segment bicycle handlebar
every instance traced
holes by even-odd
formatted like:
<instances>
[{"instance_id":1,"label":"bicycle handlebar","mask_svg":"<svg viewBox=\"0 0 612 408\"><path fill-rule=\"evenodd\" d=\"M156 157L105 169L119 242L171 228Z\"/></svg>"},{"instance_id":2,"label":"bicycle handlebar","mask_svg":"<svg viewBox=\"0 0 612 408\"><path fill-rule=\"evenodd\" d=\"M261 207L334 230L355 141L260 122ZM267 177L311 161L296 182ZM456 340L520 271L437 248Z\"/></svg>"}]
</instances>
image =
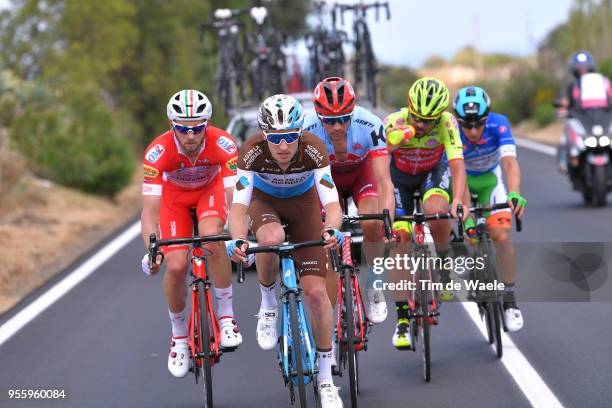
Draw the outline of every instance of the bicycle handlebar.
<instances>
[{"instance_id":1,"label":"bicycle handlebar","mask_svg":"<svg viewBox=\"0 0 612 408\"><path fill-rule=\"evenodd\" d=\"M471 213L472 212L478 215L483 213L498 210L511 208L508 203L499 203L495 204L485 207L473 207L469 209ZM515 224L515 228L517 232L522 232L522 221L519 217L514 214ZM514 199L512 204L516 205L518 200Z\"/></svg>"},{"instance_id":2,"label":"bicycle handlebar","mask_svg":"<svg viewBox=\"0 0 612 408\"><path fill-rule=\"evenodd\" d=\"M333 10L334 16L337 8L340 12L341 22L344 26L344 12L349 11L353 11L355 15L365 17L369 8L375 8L376 15L376 21L379 21L379 8L384 8L387 16L387 20L390 20L391 16L388 2L380 2L376 1L376 2L368 4L361 3L357 4L336 4Z\"/></svg>"},{"instance_id":3,"label":"bicycle handlebar","mask_svg":"<svg viewBox=\"0 0 612 408\"><path fill-rule=\"evenodd\" d=\"M291 252L295 250L308 247L321 246L325 246L325 240L314 240L298 243L290 243L275 245L254 247L246 249L245 255L260 253L273 253L280 255L287 252ZM245 277L242 262L238 262L237 265L238 274L237 283L244 283ZM237 240L236 245L237 247L241 247L247 241L241 240Z\"/></svg>"},{"instance_id":4,"label":"bicycle handlebar","mask_svg":"<svg viewBox=\"0 0 612 408\"><path fill-rule=\"evenodd\" d=\"M232 238L227 234L204 236L199 236L187 238L182 238L162 240L157 240L156 234L152 233L149 237L149 251L150 262L154 261L160 255L163 263L164 256L163 253L159 251L160 247L165 246L177 245L192 244L200 244L210 242L228 241Z\"/></svg>"},{"instance_id":5,"label":"bicycle handlebar","mask_svg":"<svg viewBox=\"0 0 612 408\"><path fill-rule=\"evenodd\" d=\"M420 224L428 221L448 219L455 219L449 211L445 213L438 213L430 214L420 213L416 213L412 215L396 216L395 219L397 221L404 221L415 222ZM457 221L458 225L458 237L462 240L464 235L463 226L463 206L458 204L457 209L457 213L459 220Z\"/></svg>"},{"instance_id":6,"label":"bicycle handlebar","mask_svg":"<svg viewBox=\"0 0 612 408\"><path fill-rule=\"evenodd\" d=\"M361 214L357 216L353 216L343 215L343 220L351 222L355 221L370 220L380 220L384 221L385 235L387 239L391 239L392 230L391 223L390 214L388 209L383 209L382 213L378 214Z\"/></svg>"}]
</instances>

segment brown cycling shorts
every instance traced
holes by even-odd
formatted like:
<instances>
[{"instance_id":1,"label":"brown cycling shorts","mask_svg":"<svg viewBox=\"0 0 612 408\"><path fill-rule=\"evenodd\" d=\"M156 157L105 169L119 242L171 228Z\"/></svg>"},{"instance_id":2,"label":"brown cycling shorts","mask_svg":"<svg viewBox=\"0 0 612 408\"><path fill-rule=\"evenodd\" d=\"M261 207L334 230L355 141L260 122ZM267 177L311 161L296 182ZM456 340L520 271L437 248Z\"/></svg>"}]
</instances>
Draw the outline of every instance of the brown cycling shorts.
<instances>
[{"instance_id":1,"label":"brown cycling shorts","mask_svg":"<svg viewBox=\"0 0 612 408\"><path fill-rule=\"evenodd\" d=\"M255 234L262 225L270 223L287 224L288 240L294 243L320 239L323 226L321 219L321 214L318 197L314 187L302 195L290 198L279 198L266 194L255 188L252 197L248 210L248 214L251 220L251 230ZM299 249L295 251L294 258L296 262L296 268L301 275L314 275L323 277L327 275L328 265L327 256L323 246Z\"/></svg>"}]
</instances>

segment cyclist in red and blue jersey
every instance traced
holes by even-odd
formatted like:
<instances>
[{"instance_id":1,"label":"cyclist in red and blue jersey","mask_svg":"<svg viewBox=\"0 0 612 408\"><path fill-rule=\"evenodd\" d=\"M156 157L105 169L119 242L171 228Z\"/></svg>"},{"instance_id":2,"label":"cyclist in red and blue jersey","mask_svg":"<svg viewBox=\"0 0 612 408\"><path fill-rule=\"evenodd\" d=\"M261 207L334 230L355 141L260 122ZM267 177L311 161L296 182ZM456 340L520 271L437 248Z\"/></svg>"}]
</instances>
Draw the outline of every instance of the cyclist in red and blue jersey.
<instances>
[{"instance_id":1,"label":"cyclist in red and blue jersey","mask_svg":"<svg viewBox=\"0 0 612 408\"><path fill-rule=\"evenodd\" d=\"M351 196L360 214L381 212L385 208L394 214L395 202L389 167L389 159L383 124L380 118L362 107L356 105L355 93L349 81L339 77L331 77L323 80L315 87L313 100L316 113L309 114L305 119L304 128L319 137L325 144L330 157L331 173L339 193L344 196ZM387 317L387 308L382 291L369 287L367 291L368 298L367 313L368 319L374 323L381 323ZM381 234L382 228L379 221L363 221L361 225L364 233L363 243L382 242ZM337 280L334 274L330 274L328 284L332 304L337 293L335 287ZM375 248L365 244L364 249L367 260L383 254L375 254Z\"/></svg>"},{"instance_id":2,"label":"cyclist in red and blue jersey","mask_svg":"<svg viewBox=\"0 0 612 408\"><path fill-rule=\"evenodd\" d=\"M454 101L454 107L459 126L463 147L463 152L469 190L478 194L478 201L484 206L508 202L512 210L500 210L492 212L487 219L489 234L495 245L497 260L505 286L504 297L504 314L506 325L510 331L519 331L523 325L523 317L516 303L514 292L516 271L514 249L510 240L510 231L512 223L512 211L521 218L527 201L520 195L520 170L516 153L516 147L508 119L504 115L490 112L491 101L485 90L479 87L471 86L460 89ZM509 195L502 179L502 168L510 191ZM474 225L471 218L466 224L467 229ZM517 199L517 206L513 204L512 199Z\"/></svg>"}]
</instances>

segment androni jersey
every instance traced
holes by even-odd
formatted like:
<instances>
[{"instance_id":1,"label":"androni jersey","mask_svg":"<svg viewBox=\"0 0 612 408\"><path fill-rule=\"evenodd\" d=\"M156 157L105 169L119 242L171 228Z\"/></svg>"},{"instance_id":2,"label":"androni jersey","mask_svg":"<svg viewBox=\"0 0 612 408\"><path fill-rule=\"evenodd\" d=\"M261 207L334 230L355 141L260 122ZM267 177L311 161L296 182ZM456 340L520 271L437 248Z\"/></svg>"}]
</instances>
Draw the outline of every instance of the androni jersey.
<instances>
[{"instance_id":1,"label":"androni jersey","mask_svg":"<svg viewBox=\"0 0 612 408\"><path fill-rule=\"evenodd\" d=\"M284 171L275 161L261 133L252 136L244 142L240 149L235 187L232 202L246 205L250 204L253 188L256 188L266 194L280 198L289 198L302 195L315 186L323 205L338 201L338 193L331 176L329 160L325 147L321 140L311 133L305 131L298 141L298 148L289 166Z\"/></svg>"},{"instance_id":2,"label":"androni jersey","mask_svg":"<svg viewBox=\"0 0 612 408\"><path fill-rule=\"evenodd\" d=\"M416 175L430 172L443 158L444 153L448 161L463 159L462 145L457 122L454 116L448 112L443 112L438 123L428 134L418 137L413 137L407 142L401 145L391 154L392 158L391 165L400 171L412 175ZM400 111L390 114L385 121L385 131L388 138L390 133L408 125L408 109L403 107Z\"/></svg>"},{"instance_id":3,"label":"androni jersey","mask_svg":"<svg viewBox=\"0 0 612 408\"><path fill-rule=\"evenodd\" d=\"M342 161L337 160L333 144L322 123L315 113L308 114L304 123L304 129L318 136L325 144L330 157L331 169L335 172L348 172L356 169L368 158L373 157L386 156L388 153L382 122L379 118L364 108L357 106L354 110L352 115L351 122L347 130L347 153L346 160Z\"/></svg>"},{"instance_id":4,"label":"androni jersey","mask_svg":"<svg viewBox=\"0 0 612 408\"><path fill-rule=\"evenodd\" d=\"M144 180L142 190L142 195L162 195L162 186L169 185L176 188L186 190L194 190L203 188L216 181L218 176L222 177L225 188L231 187L234 183L238 150L231 136L223 130L209 125L206 129L205 139L198 156L194 162L184 153L172 130L168 131L154 139L146 150L144 158Z\"/></svg>"},{"instance_id":5,"label":"androni jersey","mask_svg":"<svg viewBox=\"0 0 612 408\"><path fill-rule=\"evenodd\" d=\"M478 143L470 143L461 131L461 139L463 143L463 152L467 175L476 176L492 171L499 165L501 158L508 156L516 156L516 147L514 139L512 135L508 119L503 115L495 113L490 113L488 117L482 137Z\"/></svg>"}]
</instances>

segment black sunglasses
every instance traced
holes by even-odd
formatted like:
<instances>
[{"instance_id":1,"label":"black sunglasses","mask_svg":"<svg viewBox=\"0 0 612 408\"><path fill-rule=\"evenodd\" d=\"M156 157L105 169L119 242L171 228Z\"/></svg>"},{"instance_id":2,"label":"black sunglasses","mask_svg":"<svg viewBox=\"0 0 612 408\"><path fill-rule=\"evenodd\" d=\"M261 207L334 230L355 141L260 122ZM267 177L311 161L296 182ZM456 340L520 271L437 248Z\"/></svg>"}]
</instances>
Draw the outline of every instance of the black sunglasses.
<instances>
[{"instance_id":1,"label":"black sunglasses","mask_svg":"<svg viewBox=\"0 0 612 408\"><path fill-rule=\"evenodd\" d=\"M484 117L477 121L467 121L460 119L458 119L459 124L464 128L469 130L473 128L477 128L477 129L482 127L486 124L488 117Z\"/></svg>"}]
</instances>

